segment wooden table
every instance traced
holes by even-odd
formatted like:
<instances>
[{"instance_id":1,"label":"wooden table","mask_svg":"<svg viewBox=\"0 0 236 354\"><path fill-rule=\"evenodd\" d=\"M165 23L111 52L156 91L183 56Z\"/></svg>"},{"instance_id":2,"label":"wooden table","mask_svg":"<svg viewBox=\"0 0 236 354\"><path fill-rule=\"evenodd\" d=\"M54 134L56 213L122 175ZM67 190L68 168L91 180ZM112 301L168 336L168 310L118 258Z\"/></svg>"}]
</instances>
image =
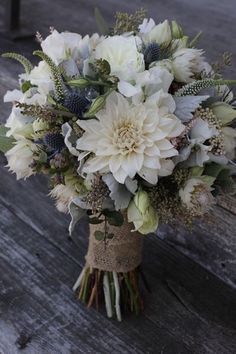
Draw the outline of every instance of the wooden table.
<instances>
[{"instance_id":1,"label":"wooden table","mask_svg":"<svg viewBox=\"0 0 236 354\"><path fill-rule=\"evenodd\" d=\"M139 354L143 353L182 354L236 354L236 247L235 224L235 199L220 200L214 211L214 224L197 224L191 235L179 226L177 230L162 228L159 232L159 237L153 235L145 239L143 268L152 287L152 294L145 293L146 307L143 315L137 318L132 316L121 323L108 320L103 312L89 311L74 298L71 288L83 265L87 244L87 225L83 224L77 229L73 242L69 241L67 231L68 219L56 211L52 202L46 195L48 191L45 179L41 177L31 178L26 181L16 182L15 176L9 174L4 166L6 161L1 155L0 162L0 340L0 354L24 353L29 354L128 353ZM115 10L128 10L145 4L155 18L177 18L192 35L202 28L206 33L199 46L207 49L210 59L226 50L236 53L236 47L234 38L236 14L234 1L218 2L211 0L192 2L185 0L148 1L147 5L140 1L130 4L124 1L116 2L105 0L100 5L107 19L111 20L111 12ZM92 14L95 1L70 1L70 7L62 0L50 2L33 0L24 4L27 13L22 13L23 23L30 12L33 26L44 34L50 24L59 29L66 29L86 33L95 30ZM7 89L16 88L16 72L21 68L9 61L1 59L0 85L0 96ZM32 41L23 41L20 45L0 37L0 51L18 50L27 55L38 45ZM0 109L2 122L7 116L11 106L1 104ZM236 70L231 68L229 76L236 75Z\"/></svg>"}]
</instances>

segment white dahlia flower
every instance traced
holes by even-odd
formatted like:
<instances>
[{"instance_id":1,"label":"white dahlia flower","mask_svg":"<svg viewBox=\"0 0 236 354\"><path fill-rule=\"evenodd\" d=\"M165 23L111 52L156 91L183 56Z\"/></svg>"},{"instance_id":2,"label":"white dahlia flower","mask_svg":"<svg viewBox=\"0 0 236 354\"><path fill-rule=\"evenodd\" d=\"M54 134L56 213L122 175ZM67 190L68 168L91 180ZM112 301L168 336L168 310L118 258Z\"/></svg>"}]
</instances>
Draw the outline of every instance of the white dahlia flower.
<instances>
[{"instance_id":1,"label":"white dahlia flower","mask_svg":"<svg viewBox=\"0 0 236 354\"><path fill-rule=\"evenodd\" d=\"M30 176L34 173L30 165L33 161L34 156L34 152L37 148L35 144L34 144L29 140L25 139L21 139L17 141L16 142L14 146L14 147L9 150L5 155L7 159L8 163L7 166L11 172L16 173L17 179L26 178Z\"/></svg>"},{"instance_id":2,"label":"white dahlia flower","mask_svg":"<svg viewBox=\"0 0 236 354\"><path fill-rule=\"evenodd\" d=\"M176 51L173 55L173 59L172 66L175 78L178 82L180 82L189 83L193 81L196 74L200 74L201 72L206 70L206 63L203 56L203 51L198 49L188 48L184 48Z\"/></svg>"},{"instance_id":3,"label":"white dahlia flower","mask_svg":"<svg viewBox=\"0 0 236 354\"><path fill-rule=\"evenodd\" d=\"M137 46L135 38L132 36L128 37L118 36L109 37L105 39L100 43L96 46L95 53L95 59L103 59L109 62L111 70L111 74L115 75L121 79L125 80L129 80L137 72L144 71L144 59L143 54L139 52Z\"/></svg>"},{"instance_id":4,"label":"white dahlia flower","mask_svg":"<svg viewBox=\"0 0 236 354\"><path fill-rule=\"evenodd\" d=\"M143 23L139 26L140 34L140 35L146 44L147 43L155 42L159 44L166 43L170 42L172 38L170 25L169 24L168 19L163 22L156 25L153 19L148 19L150 20L144 19Z\"/></svg>"},{"instance_id":5,"label":"white dahlia flower","mask_svg":"<svg viewBox=\"0 0 236 354\"><path fill-rule=\"evenodd\" d=\"M124 183L127 177L133 178L137 174L147 181L152 184L156 184L158 179L158 175L168 175L172 172L174 165L171 160L165 160L179 154L169 141L169 137L178 136L184 129L180 123L176 128L176 117L163 115L157 105L149 104L140 104L135 106L131 104L119 93L113 92L107 99L105 108L96 114L97 119L83 120L77 121L78 125L85 131L82 137L77 140L77 149L81 151L89 151L94 154L84 163L83 171L89 174L98 171L101 173L107 173L111 172L116 180L120 183ZM165 104L169 104L168 99Z\"/></svg>"}]
</instances>

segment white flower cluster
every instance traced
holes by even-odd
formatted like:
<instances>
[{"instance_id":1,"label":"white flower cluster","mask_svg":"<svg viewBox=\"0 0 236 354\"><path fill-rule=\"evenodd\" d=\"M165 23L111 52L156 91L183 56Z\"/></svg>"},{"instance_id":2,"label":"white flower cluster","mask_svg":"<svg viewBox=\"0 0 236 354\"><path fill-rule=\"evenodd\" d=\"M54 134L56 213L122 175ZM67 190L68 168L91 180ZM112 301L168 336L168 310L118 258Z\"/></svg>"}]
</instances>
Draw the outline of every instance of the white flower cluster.
<instances>
[{"instance_id":1,"label":"white flower cluster","mask_svg":"<svg viewBox=\"0 0 236 354\"><path fill-rule=\"evenodd\" d=\"M154 230L158 224L158 216L150 204L148 188L158 185L159 181L169 176L179 167L187 169L198 166L203 170L206 163L211 163L228 165L234 158L236 142L236 132L229 125L236 116L235 111L227 101L215 99L208 100L211 94L177 96L176 92L186 84L193 84L203 78L202 74L212 75L212 69L203 56L203 51L189 45L188 37L184 36L180 27L174 21L171 26L167 20L156 25L153 19L144 19L137 31L116 35L100 36L96 34L82 38L79 34L53 30L49 36L41 42L42 51L55 65L60 75L66 98L58 103L56 93L58 83L51 65L45 58L30 71L20 75L20 84L29 84L28 90L14 90L5 94L5 102L13 102L12 111L7 121L8 135L15 139L15 146L6 153L10 170L16 173L18 178L28 177L36 171L32 166L38 162L44 172L48 173L55 160L55 155L60 155L60 164L64 163L63 168L57 172L64 180L57 184L51 194L56 198L60 211L67 211L74 197L79 197L78 207L86 206L84 189L82 194L77 190L73 193L73 185L67 185L64 177L70 174L84 180L84 187L89 190L87 182L96 175L100 175L109 190L114 209L128 209L129 220L134 222L137 229L144 234ZM176 191L181 201L191 208L190 193L198 183L204 184L204 179L197 179ZM30 107L34 106L54 114L58 120L52 121L42 120L42 114L37 117L33 112L25 114L16 102ZM56 131L64 137L64 146L54 147L58 142L58 134L54 136ZM105 73L96 68L98 63L107 64L109 69ZM208 183L206 190L212 190ZM65 148L68 155L63 155Z\"/></svg>"}]
</instances>

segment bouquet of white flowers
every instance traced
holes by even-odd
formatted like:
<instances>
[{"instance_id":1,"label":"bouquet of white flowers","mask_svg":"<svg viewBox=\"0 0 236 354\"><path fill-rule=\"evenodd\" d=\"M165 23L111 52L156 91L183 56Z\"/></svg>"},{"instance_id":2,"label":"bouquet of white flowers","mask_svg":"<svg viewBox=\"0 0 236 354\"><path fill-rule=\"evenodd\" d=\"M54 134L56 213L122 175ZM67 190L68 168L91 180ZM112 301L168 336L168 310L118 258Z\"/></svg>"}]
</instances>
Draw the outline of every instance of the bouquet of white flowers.
<instances>
[{"instance_id":1,"label":"bouquet of white flowers","mask_svg":"<svg viewBox=\"0 0 236 354\"><path fill-rule=\"evenodd\" d=\"M23 65L26 72L19 76L20 89L6 92L4 100L13 104L11 113L1 130L0 147L5 153L10 171L16 173L17 179L26 178L37 173L45 173L50 177L51 195L55 200L57 208L62 212L71 214L70 235L80 218L86 217L90 225L89 247L84 268L74 286L79 298L89 307L104 302L108 317L116 316L120 321L122 309L138 313L143 307L139 285L143 235L156 231L159 224L181 222L190 228L193 221L207 214L213 204L216 194L234 192L233 172L236 142L236 130L232 127L236 114L233 104L233 95L229 87L236 80L224 80L219 71L223 64L230 64L230 55L224 54L222 64L211 66L204 60L203 50L195 48L198 35L191 41L175 21L170 24L167 20L156 25L153 19L146 19L145 11L141 9L132 15L117 13L114 28L107 28L101 15L97 12L104 34L82 37L78 34L53 30L45 40L37 33L41 48L33 53L41 59L35 68L25 57L15 53L7 53L3 56L19 60Z\"/></svg>"}]
</instances>

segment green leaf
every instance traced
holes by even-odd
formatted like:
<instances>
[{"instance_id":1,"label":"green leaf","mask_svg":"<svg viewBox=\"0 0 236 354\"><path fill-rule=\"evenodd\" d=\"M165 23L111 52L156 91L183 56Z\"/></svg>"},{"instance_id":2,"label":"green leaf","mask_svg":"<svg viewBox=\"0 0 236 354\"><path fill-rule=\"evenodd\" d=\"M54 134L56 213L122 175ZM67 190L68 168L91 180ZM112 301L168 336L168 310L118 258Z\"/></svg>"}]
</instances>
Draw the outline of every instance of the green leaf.
<instances>
[{"instance_id":1,"label":"green leaf","mask_svg":"<svg viewBox=\"0 0 236 354\"><path fill-rule=\"evenodd\" d=\"M116 211L111 211L107 209L103 211L103 214L107 217L108 221L109 224L113 226L121 226L124 222L124 218L122 214L120 212Z\"/></svg>"},{"instance_id":2,"label":"green leaf","mask_svg":"<svg viewBox=\"0 0 236 354\"><path fill-rule=\"evenodd\" d=\"M71 216L71 221L69 227L69 234L71 235L75 227L75 226L80 219L85 215L86 211L87 210L83 209L73 201L72 201L69 206L69 212Z\"/></svg>"},{"instance_id":3,"label":"green leaf","mask_svg":"<svg viewBox=\"0 0 236 354\"><path fill-rule=\"evenodd\" d=\"M191 176L194 177L198 177L202 175L204 169L203 167L195 166L196 167L192 167L190 170Z\"/></svg>"},{"instance_id":4,"label":"green leaf","mask_svg":"<svg viewBox=\"0 0 236 354\"><path fill-rule=\"evenodd\" d=\"M96 19L97 26L101 34L105 35L109 33L109 28L106 21L105 20L99 9L99 8L96 7L94 11L95 21Z\"/></svg>"},{"instance_id":5,"label":"green leaf","mask_svg":"<svg viewBox=\"0 0 236 354\"><path fill-rule=\"evenodd\" d=\"M216 181L216 185L220 186L222 191L225 193L235 193L236 189L236 185L231 175L232 172L228 169L223 169L219 174Z\"/></svg>"},{"instance_id":6,"label":"green leaf","mask_svg":"<svg viewBox=\"0 0 236 354\"><path fill-rule=\"evenodd\" d=\"M204 171L204 173L202 174L214 177L217 177L222 170L225 169L225 166L220 165L216 163L212 162L212 163L206 165Z\"/></svg>"},{"instance_id":7,"label":"green leaf","mask_svg":"<svg viewBox=\"0 0 236 354\"><path fill-rule=\"evenodd\" d=\"M23 93L27 92L30 88L35 87L36 87L36 85L32 85L30 81L25 81L21 86L21 90Z\"/></svg>"},{"instance_id":8,"label":"green leaf","mask_svg":"<svg viewBox=\"0 0 236 354\"><path fill-rule=\"evenodd\" d=\"M4 153L5 153L13 147L13 143L16 141L11 137L7 137L6 134L8 130L4 125L0 125L0 151Z\"/></svg>"},{"instance_id":9,"label":"green leaf","mask_svg":"<svg viewBox=\"0 0 236 354\"><path fill-rule=\"evenodd\" d=\"M210 186L212 186L212 185L214 182L216 178L211 176L203 175L205 176L200 176L199 178L206 184Z\"/></svg>"},{"instance_id":10,"label":"green leaf","mask_svg":"<svg viewBox=\"0 0 236 354\"><path fill-rule=\"evenodd\" d=\"M91 217L93 218L89 218L88 221L90 224L100 224L104 222L105 221L96 217Z\"/></svg>"},{"instance_id":11,"label":"green leaf","mask_svg":"<svg viewBox=\"0 0 236 354\"><path fill-rule=\"evenodd\" d=\"M105 239L105 235L104 232L100 231L101 230L97 230L94 232L94 236L97 241L103 241Z\"/></svg>"},{"instance_id":12,"label":"green leaf","mask_svg":"<svg viewBox=\"0 0 236 354\"><path fill-rule=\"evenodd\" d=\"M42 151L40 151L40 153L38 157L38 161L41 163L46 163L48 158L48 156L46 152Z\"/></svg>"}]
</instances>

